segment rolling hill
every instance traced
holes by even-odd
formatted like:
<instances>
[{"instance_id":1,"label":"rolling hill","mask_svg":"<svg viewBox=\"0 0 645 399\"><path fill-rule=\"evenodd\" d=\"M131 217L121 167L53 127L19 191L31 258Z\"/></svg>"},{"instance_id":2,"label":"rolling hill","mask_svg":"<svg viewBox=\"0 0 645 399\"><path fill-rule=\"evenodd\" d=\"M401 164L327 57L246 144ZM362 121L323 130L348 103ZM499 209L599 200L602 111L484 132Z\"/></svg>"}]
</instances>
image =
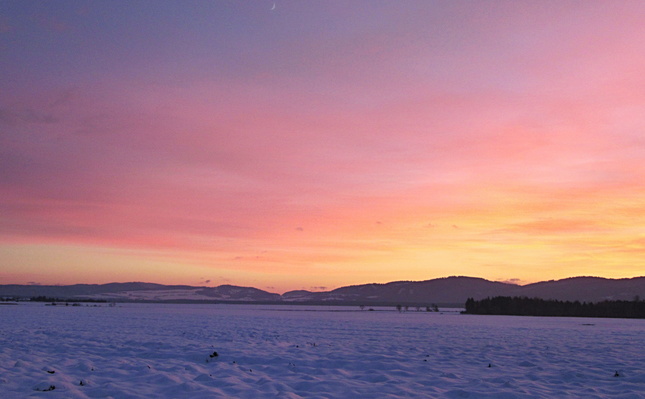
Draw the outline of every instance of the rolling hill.
<instances>
[{"instance_id":1,"label":"rolling hill","mask_svg":"<svg viewBox=\"0 0 645 399\"><path fill-rule=\"evenodd\" d=\"M281 295L250 287L223 285L216 287L199 287L183 285L166 285L136 282L103 284L99 285L83 284L62 286L28 285L0 285L0 297L11 298L27 298L40 296L70 300L92 299L111 301L196 302L271 303L347 304L358 305L411 305L450 304L461 305L469 298L480 299L497 296L524 296L534 298L592 302L607 300L632 300L636 297L645 298L645 277L610 279L595 277L577 277L536 283L523 286L464 276L441 278L423 281L401 281L382 284L368 284L347 286L324 292L314 292L302 290L287 292Z\"/></svg>"}]
</instances>

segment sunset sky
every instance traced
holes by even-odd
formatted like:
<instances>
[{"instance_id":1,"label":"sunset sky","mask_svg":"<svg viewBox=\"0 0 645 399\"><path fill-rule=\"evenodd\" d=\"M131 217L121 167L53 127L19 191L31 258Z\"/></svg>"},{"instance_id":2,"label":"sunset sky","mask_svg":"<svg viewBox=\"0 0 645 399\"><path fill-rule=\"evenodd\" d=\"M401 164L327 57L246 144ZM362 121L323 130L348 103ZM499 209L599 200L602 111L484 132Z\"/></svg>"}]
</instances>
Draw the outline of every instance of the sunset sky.
<instances>
[{"instance_id":1,"label":"sunset sky","mask_svg":"<svg viewBox=\"0 0 645 399\"><path fill-rule=\"evenodd\" d=\"M252 286L278 293L294 289L322 290L352 284L466 275L520 284L583 275L617 278L645 276L645 2L639 1L179 1L59 1L4 0L0 2L0 284L61 284L142 281L170 284Z\"/></svg>"}]
</instances>

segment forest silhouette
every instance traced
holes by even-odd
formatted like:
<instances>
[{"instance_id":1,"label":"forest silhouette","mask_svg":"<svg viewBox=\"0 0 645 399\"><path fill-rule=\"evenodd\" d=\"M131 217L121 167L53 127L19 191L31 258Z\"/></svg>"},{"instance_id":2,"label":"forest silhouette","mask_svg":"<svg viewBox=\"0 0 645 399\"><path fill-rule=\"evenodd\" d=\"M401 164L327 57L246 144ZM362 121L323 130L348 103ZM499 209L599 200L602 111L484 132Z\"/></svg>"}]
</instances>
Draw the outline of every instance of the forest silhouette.
<instances>
[{"instance_id":1,"label":"forest silhouette","mask_svg":"<svg viewBox=\"0 0 645 399\"><path fill-rule=\"evenodd\" d=\"M569 317L592 317L615 318L645 318L645 301L641 301L639 297L635 297L633 301L618 300L614 301L609 300L595 303L574 301L547 300L538 298L497 296L480 300L468 299L465 304L464 314L494 315L552 316Z\"/></svg>"}]
</instances>

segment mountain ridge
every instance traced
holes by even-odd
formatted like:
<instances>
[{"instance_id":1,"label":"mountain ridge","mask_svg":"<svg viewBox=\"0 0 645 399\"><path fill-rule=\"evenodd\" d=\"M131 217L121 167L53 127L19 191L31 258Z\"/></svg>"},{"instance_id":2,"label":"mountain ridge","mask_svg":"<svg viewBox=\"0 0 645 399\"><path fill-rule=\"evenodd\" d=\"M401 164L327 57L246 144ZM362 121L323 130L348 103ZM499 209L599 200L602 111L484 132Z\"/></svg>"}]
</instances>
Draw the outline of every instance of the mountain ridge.
<instances>
[{"instance_id":1,"label":"mountain ridge","mask_svg":"<svg viewBox=\"0 0 645 399\"><path fill-rule=\"evenodd\" d=\"M487 280L479 277L451 276L421 281L396 281L385 283L371 283L345 286L322 292L299 290L288 291L281 295L252 287L243 287L226 284L215 287L180 285L168 285L140 282L97 284L53 285L0 285L0 297L9 298L49 297L70 300L90 299L111 301L180 302L281 303L292 304L401 305L462 304L469 298L480 299L497 296L522 296L535 298L590 302L599 302L605 300L632 300L637 297L645 299L645 277L613 279L589 276L572 277L558 280L551 280L522 285Z\"/></svg>"}]
</instances>

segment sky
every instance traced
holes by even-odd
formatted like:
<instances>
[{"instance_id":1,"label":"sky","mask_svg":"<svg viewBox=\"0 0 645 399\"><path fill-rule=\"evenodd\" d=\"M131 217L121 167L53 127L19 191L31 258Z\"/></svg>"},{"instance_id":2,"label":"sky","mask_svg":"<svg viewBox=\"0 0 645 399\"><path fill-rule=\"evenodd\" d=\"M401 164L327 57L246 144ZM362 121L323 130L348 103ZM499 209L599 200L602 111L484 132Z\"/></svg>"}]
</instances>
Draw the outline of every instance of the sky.
<instances>
[{"instance_id":1,"label":"sky","mask_svg":"<svg viewBox=\"0 0 645 399\"><path fill-rule=\"evenodd\" d=\"M645 1L329 1L263 0L195 1L68 1L0 0L0 284L62 284L143 281L167 284L252 286L278 293L296 289L327 290L347 285L463 275L521 284L584 275L618 278L645 276Z\"/></svg>"}]
</instances>

